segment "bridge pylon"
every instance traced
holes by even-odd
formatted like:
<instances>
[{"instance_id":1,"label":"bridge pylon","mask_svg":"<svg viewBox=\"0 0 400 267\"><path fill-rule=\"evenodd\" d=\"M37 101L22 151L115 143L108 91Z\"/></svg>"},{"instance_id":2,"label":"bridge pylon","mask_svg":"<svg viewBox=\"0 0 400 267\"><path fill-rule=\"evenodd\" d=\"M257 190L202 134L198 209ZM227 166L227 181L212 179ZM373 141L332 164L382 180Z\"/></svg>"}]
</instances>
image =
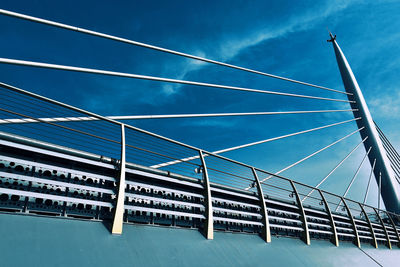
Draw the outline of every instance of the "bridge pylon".
<instances>
[{"instance_id":1,"label":"bridge pylon","mask_svg":"<svg viewBox=\"0 0 400 267\"><path fill-rule=\"evenodd\" d=\"M343 82L349 101L351 101L350 106L354 109L353 113L355 118L362 118L356 122L359 129L364 128L360 133L362 140L368 136L368 139L363 143L367 152L371 147L372 149L368 156L371 166L376 158L376 165L374 169L374 175L379 185L381 181L381 193L386 209L391 212L398 213L400 212L400 185L395 178L395 174L391 166L376 128L370 112L361 90L347 60L339 46L336 40L336 35L334 36L330 33L331 39L327 41L332 43Z\"/></svg>"}]
</instances>

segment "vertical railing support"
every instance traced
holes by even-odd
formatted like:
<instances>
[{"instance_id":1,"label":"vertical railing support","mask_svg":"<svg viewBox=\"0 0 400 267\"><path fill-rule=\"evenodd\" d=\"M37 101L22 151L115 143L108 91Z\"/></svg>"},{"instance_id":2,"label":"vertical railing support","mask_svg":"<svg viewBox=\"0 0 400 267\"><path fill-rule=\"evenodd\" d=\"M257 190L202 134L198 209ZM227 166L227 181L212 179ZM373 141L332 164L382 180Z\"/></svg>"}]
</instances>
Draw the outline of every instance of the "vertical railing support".
<instances>
[{"instance_id":1,"label":"vertical railing support","mask_svg":"<svg viewBox=\"0 0 400 267\"><path fill-rule=\"evenodd\" d=\"M325 209L327 212L329 216L331 229L332 229L333 237L332 235L331 241L335 246L339 246L339 241L337 232L334 219L333 218L330 208L327 201L326 200L321 190L319 189L317 189L321 197L325 207Z\"/></svg>"},{"instance_id":2,"label":"vertical railing support","mask_svg":"<svg viewBox=\"0 0 400 267\"><path fill-rule=\"evenodd\" d=\"M296 199L300 213L300 217L302 221L303 225L304 232L303 235L303 241L308 245L310 245L310 237L308 227L307 220L304 209L302 203L302 201L298 193L294 183L290 179L290 183L293 189L293 193L295 194Z\"/></svg>"},{"instance_id":3,"label":"vertical railing support","mask_svg":"<svg viewBox=\"0 0 400 267\"><path fill-rule=\"evenodd\" d=\"M359 204L361 209L366 219L370 229L370 231L372 235L373 240L372 241L372 245L376 248L378 248L378 245L375 234L374 229L370 220L367 213L364 208L362 204L360 202Z\"/></svg>"},{"instance_id":4,"label":"vertical railing support","mask_svg":"<svg viewBox=\"0 0 400 267\"><path fill-rule=\"evenodd\" d=\"M204 158L203 152L199 149L199 155L201 160L202 168L203 178L204 196L205 214L204 233L203 231L204 236L208 239L213 239L213 214L212 201L210 184L206 164Z\"/></svg>"},{"instance_id":5,"label":"vertical railing support","mask_svg":"<svg viewBox=\"0 0 400 267\"><path fill-rule=\"evenodd\" d=\"M395 233L398 241L397 246L400 247L400 236L395 224L391 216L393 215L390 215L392 214L386 213L391 223L393 230Z\"/></svg>"},{"instance_id":6,"label":"vertical railing support","mask_svg":"<svg viewBox=\"0 0 400 267\"><path fill-rule=\"evenodd\" d=\"M381 217L379 213L379 211L374 208L374 210L377 216L384 231L386 239L387 239L387 246L390 250L392 248L391 245L390 239L385 225L384 222Z\"/></svg>"},{"instance_id":7,"label":"vertical railing support","mask_svg":"<svg viewBox=\"0 0 400 267\"><path fill-rule=\"evenodd\" d=\"M124 124L121 124L121 155L119 173L119 179L117 184L118 188L116 204L115 208L113 221L112 228L112 234L122 234L124 209L125 193L126 182L125 184L125 167L126 163L125 152L126 147L125 144L125 129Z\"/></svg>"},{"instance_id":8,"label":"vertical railing support","mask_svg":"<svg viewBox=\"0 0 400 267\"><path fill-rule=\"evenodd\" d=\"M262 188L257 174L255 169L252 166L252 171L254 176L259 198L259 202L261 210L262 220L263 225L262 234L261 234L263 239L268 243L272 242L271 241L271 235L269 223L267 207L266 208L265 200Z\"/></svg>"},{"instance_id":9,"label":"vertical railing support","mask_svg":"<svg viewBox=\"0 0 400 267\"><path fill-rule=\"evenodd\" d=\"M361 245L359 237L358 232L354 218L352 215L351 211L346 202L344 198L342 197L341 196L341 200L347 211L349 219L350 219L352 224L355 237L355 238L354 242L357 247L361 248Z\"/></svg>"}]
</instances>

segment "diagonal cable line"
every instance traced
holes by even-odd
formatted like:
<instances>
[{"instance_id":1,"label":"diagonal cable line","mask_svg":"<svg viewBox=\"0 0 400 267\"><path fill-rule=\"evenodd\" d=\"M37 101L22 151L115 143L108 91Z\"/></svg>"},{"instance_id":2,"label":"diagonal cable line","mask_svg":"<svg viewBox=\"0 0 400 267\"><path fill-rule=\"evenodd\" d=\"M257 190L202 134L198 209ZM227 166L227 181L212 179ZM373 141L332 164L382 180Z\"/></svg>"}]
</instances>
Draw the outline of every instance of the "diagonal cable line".
<instances>
[{"instance_id":1,"label":"diagonal cable line","mask_svg":"<svg viewBox=\"0 0 400 267\"><path fill-rule=\"evenodd\" d=\"M118 72L96 69L79 67L62 65L37 62L4 58L0 58L0 63L6 64L26 66L50 69L54 69L67 71L88 73L129 78L144 80L156 81L163 82L180 84L223 89L239 91L253 92L258 93L294 97L312 99L330 101L353 103L354 101L343 100L339 99L329 98L314 96L286 93L281 92L264 90L232 86L207 83L183 80L166 78L128 73Z\"/></svg>"},{"instance_id":2,"label":"diagonal cable line","mask_svg":"<svg viewBox=\"0 0 400 267\"><path fill-rule=\"evenodd\" d=\"M369 178L367 186L366 191L363 202L363 206L365 204L368 196L370 185L371 180L373 172L374 172L375 167L376 163L376 159L375 158L371 169L371 171L369 177Z\"/></svg>"},{"instance_id":3,"label":"diagonal cable line","mask_svg":"<svg viewBox=\"0 0 400 267\"><path fill-rule=\"evenodd\" d=\"M160 115L148 115L114 116L106 116L107 118L115 120L128 120L151 119L156 119L179 118L208 117L214 117L237 116L242 116L265 115L276 115L299 114L324 113L340 112L344 112L357 111L357 109L347 109L343 110L323 110L301 111L293 111L271 112L261 112L239 113L219 113L197 114L182 114ZM50 122L68 122L91 121L100 120L99 118L93 117L53 117L51 118L40 118L40 120ZM34 123L39 121L32 119L20 119L12 118L8 119L2 118L4 119L0 119L0 124L7 124L30 123Z\"/></svg>"},{"instance_id":4,"label":"diagonal cable line","mask_svg":"<svg viewBox=\"0 0 400 267\"><path fill-rule=\"evenodd\" d=\"M372 148L373 147L370 147L367 152L364 156L356 171L351 180L349 184L346 189L345 194L344 192L343 197L344 199L347 195L350 189L358 175L365 160L369 154ZM343 201L340 201L335 210L337 212L342 202Z\"/></svg>"},{"instance_id":5,"label":"diagonal cable line","mask_svg":"<svg viewBox=\"0 0 400 267\"><path fill-rule=\"evenodd\" d=\"M226 67L243 71L260 75L282 80L303 85L317 88L343 94L352 95L349 93L325 87L304 82L288 78L267 73L247 68L225 63L201 57L168 49L127 39L119 37L73 26L44 19L39 18L23 14L2 9L0 9L0 14L21 19L51 26L64 29L82 33L103 38L112 40L128 44L142 47L163 52L209 63Z\"/></svg>"},{"instance_id":6,"label":"diagonal cable line","mask_svg":"<svg viewBox=\"0 0 400 267\"><path fill-rule=\"evenodd\" d=\"M312 157L340 142L351 136L365 128L366 127L363 127L349 134L322 148L305 157L290 165L274 173L274 175L278 175L283 172L295 166ZM261 183L275 176L271 175L260 181L260 183ZM248 190L252 187L249 187L244 190Z\"/></svg>"},{"instance_id":7,"label":"diagonal cable line","mask_svg":"<svg viewBox=\"0 0 400 267\"><path fill-rule=\"evenodd\" d=\"M233 147L219 150L212 152L212 154L219 154L239 149L256 145L273 141L283 139L289 137L298 135L323 129L343 124L361 119L359 118L354 118L356 119L352 119L336 123L318 127L289 134L276 137L263 140L246 144ZM150 167L154 168L158 168L167 166L199 158L199 156L192 156L194 157L189 157L181 159L182 160L171 161L151 166Z\"/></svg>"},{"instance_id":8,"label":"diagonal cable line","mask_svg":"<svg viewBox=\"0 0 400 267\"><path fill-rule=\"evenodd\" d=\"M394 157L397 159L398 163L400 163L400 156L396 149L393 146L383 132L378 125L374 122L377 130L378 130L379 135L381 138L382 142L385 142L391 151Z\"/></svg>"},{"instance_id":9,"label":"diagonal cable line","mask_svg":"<svg viewBox=\"0 0 400 267\"><path fill-rule=\"evenodd\" d=\"M346 159L350 157L353 152L362 144L368 139L368 136L361 141L361 142L357 144L357 146L352 149L334 168L329 172L327 176L325 176L310 192L302 199L303 203L317 188L323 184L326 180L335 170L341 166Z\"/></svg>"}]
</instances>

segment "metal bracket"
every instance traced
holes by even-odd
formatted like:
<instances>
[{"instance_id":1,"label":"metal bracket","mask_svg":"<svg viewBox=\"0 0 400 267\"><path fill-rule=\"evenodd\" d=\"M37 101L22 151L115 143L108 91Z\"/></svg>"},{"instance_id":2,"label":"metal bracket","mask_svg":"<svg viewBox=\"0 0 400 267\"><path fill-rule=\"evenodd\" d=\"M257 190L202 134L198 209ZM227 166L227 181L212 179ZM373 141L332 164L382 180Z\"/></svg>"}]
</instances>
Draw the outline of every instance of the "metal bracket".
<instances>
[{"instance_id":1,"label":"metal bracket","mask_svg":"<svg viewBox=\"0 0 400 267\"><path fill-rule=\"evenodd\" d=\"M374 229L370 220L362 204L360 202L359 204L361 209L366 219L370 229L370 231L372 235L373 240L372 241L372 245L376 248L378 248L378 245L375 234Z\"/></svg>"},{"instance_id":2,"label":"metal bracket","mask_svg":"<svg viewBox=\"0 0 400 267\"><path fill-rule=\"evenodd\" d=\"M317 189L322 199L322 201L324 204L325 208L328 213L330 221L330 225L332 229L333 237L332 235L331 241L334 245L338 247L339 245L339 241L337 232L334 219L333 218L332 214L327 201L326 200L321 190L319 189Z\"/></svg>"},{"instance_id":3,"label":"metal bracket","mask_svg":"<svg viewBox=\"0 0 400 267\"><path fill-rule=\"evenodd\" d=\"M126 185L125 180L125 170L126 166L125 147L125 129L124 124L121 124L121 157L119 175L118 187L117 198L114 215L112 227L112 234L122 234L123 222L124 207L125 195L125 189Z\"/></svg>"},{"instance_id":4,"label":"metal bracket","mask_svg":"<svg viewBox=\"0 0 400 267\"><path fill-rule=\"evenodd\" d=\"M203 153L200 149L199 151L199 155L202 163L204 193L205 217L204 230L203 235L208 239L213 239L213 227L213 212L212 201L210 185L208 173L206 165L204 158Z\"/></svg>"},{"instance_id":5,"label":"metal bracket","mask_svg":"<svg viewBox=\"0 0 400 267\"><path fill-rule=\"evenodd\" d=\"M390 239L385 225L384 224L384 223L379 213L379 211L378 211L374 208L373 208L383 228L387 241L387 245L389 249L392 249Z\"/></svg>"},{"instance_id":6,"label":"metal bracket","mask_svg":"<svg viewBox=\"0 0 400 267\"><path fill-rule=\"evenodd\" d=\"M342 197L341 196L341 200L343 203L350 219L352 223L353 229L355 235L355 239L354 241L356 246L360 248L361 248L361 245L359 237L357 228L355 222L354 217L352 215L351 211L348 206L344 198Z\"/></svg>"},{"instance_id":7,"label":"metal bracket","mask_svg":"<svg viewBox=\"0 0 400 267\"><path fill-rule=\"evenodd\" d=\"M307 223L307 219L305 213L302 203L302 201L300 198L296 188L293 182L294 181L289 181L293 189L293 193L295 194L297 203L300 211L300 215L303 225L304 232L303 235L303 241L308 245L310 245L310 237Z\"/></svg>"},{"instance_id":8,"label":"metal bracket","mask_svg":"<svg viewBox=\"0 0 400 267\"><path fill-rule=\"evenodd\" d=\"M252 166L252 170L255 180L255 184L257 187L258 194L260 203L263 227L262 232L262 238L268 243L272 242L271 241L271 234L268 216L268 211L265 202L264 196L260 182L257 174L254 168Z\"/></svg>"}]
</instances>

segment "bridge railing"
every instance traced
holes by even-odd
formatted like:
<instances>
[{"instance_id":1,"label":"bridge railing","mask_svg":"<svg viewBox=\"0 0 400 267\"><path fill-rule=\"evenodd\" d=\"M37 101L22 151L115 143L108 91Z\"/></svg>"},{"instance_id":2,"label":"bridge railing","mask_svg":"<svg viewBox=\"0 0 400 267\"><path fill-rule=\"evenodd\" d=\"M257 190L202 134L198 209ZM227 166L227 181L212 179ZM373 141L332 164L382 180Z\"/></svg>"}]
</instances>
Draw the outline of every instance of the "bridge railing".
<instances>
[{"instance_id":1,"label":"bridge railing","mask_svg":"<svg viewBox=\"0 0 400 267\"><path fill-rule=\"evenodd\" d=\"M398 216L289 179L146 131L4 84L0 84L0 139L1 145L0 164L0 208L4 211L9 211L112 221L115 225L117 216L126 223L146 223L198 228L202 230L207 238L212 238L213 230L260 233L267 242L271 242L271 235L299 236L308 244L312 238L331 240L336 245L341 241L351 241L360 246L361 242L368 242L376 246L380 243L390 246L400 242Z\"/></svg>"}]
</instances>

